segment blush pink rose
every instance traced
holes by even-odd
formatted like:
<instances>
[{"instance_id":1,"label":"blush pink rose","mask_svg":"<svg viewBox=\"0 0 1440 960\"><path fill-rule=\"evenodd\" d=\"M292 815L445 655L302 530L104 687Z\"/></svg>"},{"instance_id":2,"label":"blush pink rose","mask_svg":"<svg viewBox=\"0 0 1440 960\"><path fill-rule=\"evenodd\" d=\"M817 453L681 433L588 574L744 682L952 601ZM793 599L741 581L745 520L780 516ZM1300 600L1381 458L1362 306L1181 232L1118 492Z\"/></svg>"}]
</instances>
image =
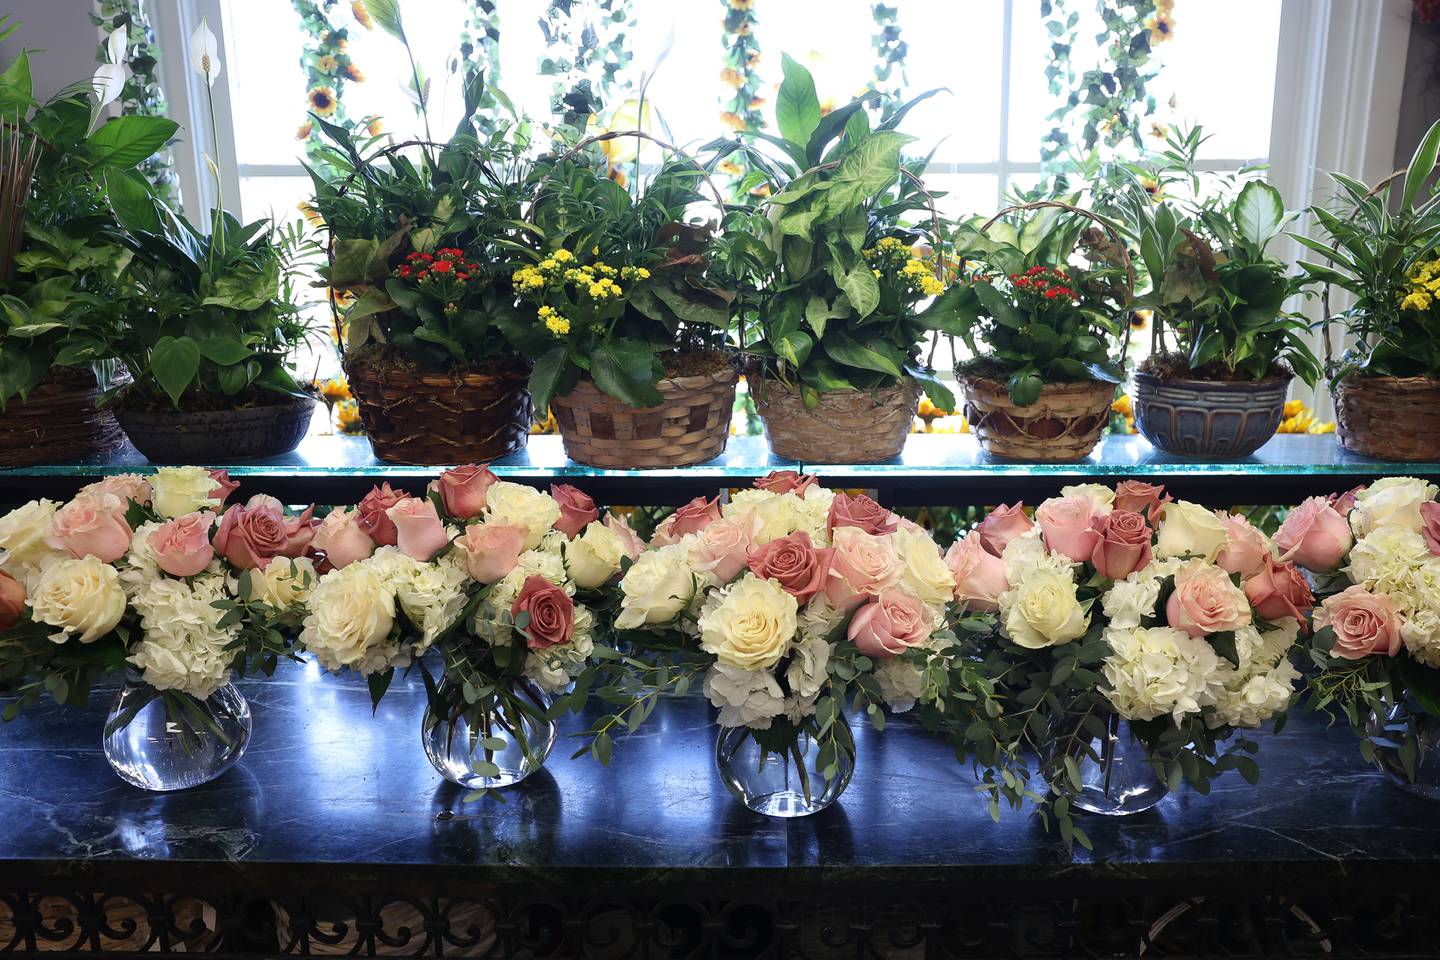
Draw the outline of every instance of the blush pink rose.
<instances>
[{"instance_id":1,"label":"blush pink rose","mask_svg":"<svg viewBox=\"0 0 1440 960\"><path fill-rule=\"evenodd\" d=\"M9 630L24 614L26 602L26 588L22 583L4 571L0 571L0 633Z\"/></svg>"},{"instance_id":2,"label":"blush pink rose","mask_svg":"<svg viewBox=\"0 0 1440 960\"><path fill-rule=\"evenodd\" d=\"M954 597L967 611L995 612L999 609L998 598L1009 587L1003 560L991 554L984 549L978 532L972 530L966 537L952 544L944 558L956 581Z\"/></svg>"},{"instance_id":3,"label":"blush pink rose","mask_svg":"<svg viewBox=\"0 0 1440 960\"><path fill-rule=\"evenodd\" d=\"M806 491L818 482L814 476L804 475L790 470L772 472L754 482L753 486L758 489L777 494L794 493L803 497Z\"/></svg>"},{"instance_id":4,"label":"blush pink rose","mask_svg":"<svg viewBox=\"0 0 1440 960\"><path fill-rule=\"evenodd\" d=\"M931 632L930 616L923 602L907 591L892 588L881 591L877 597L859 608L851 619L848 629L848 637L862 654L880 660L890 659L925 641Z\"/></svg>"},{"instance_id":5,"label":"blush pink rose","mask_svg":"<svg viewBox=\"0 0 1440 960\"><path fill-rule=\"evenodd\" d=\"M853 497L838 491L832 501L828 516L828 528L832 533L836 527L856 527L874 535L882 535L895 532L899 525L897 516L864 494Z\"/></svg>"},{"instance_id":6,"label":"blush pink rose","mask_svg":"<svg viewBox=\"0 0 1440 960\"><path fill-rule=\"evenodd\" d=\"M1099 518L1094 501L1082 495L1073 495L1047 500L1036 510L1035 519L1041 529L1042 537L1047 548L1076 562L1083 562L1090 559L1099 540L1093 521Z\"/></svg>"},{"instance_id":7,"label":"blush pink rose","mask_svg":"<svg viewBox=\"0 0 1440 960\"><path fill-rule=\"evenodd\" d=\"M463 555L467 571L473 579L482 584L490 584L501 580L514 569L529 537L529 528L519 524L493 522L468 525L457 543Z\"/></svg>"},{"instance_id":8,"label":"blush pink rose","mask_svg":"<svg viewBox=\"0 0 1440 960\"><path fill-rule=\"evenodd\" d=\"M1388 596L1370 593L1362 586L1354 585L1322 602L1316 613L1315 624L1317 629L1332 628L1336 637L1330 650L1333 655L1356 661L1371 655L1396 656L1402 648L1402 618L1396 605Z\"/></svg>"},{"instance_id":9,"label":"blush pink rose","mask_svg":"<svg viewBox=\"0 0 1440 960\"><path fill-rule=\"evenodd\" d=\"M77 559L92 555L107 564L124 557L129 550L133 532L124 518L127 506L118 496L108 493L81 493L56 512L47 541L53 548L66 550Z\"/></svg>"},{"instance_id":10,"label":"blush pink rose","mask_svg":"<svg viewBox=\"0 0 1440 960\"><path fill-rule=\"evenodd\" d=\"M1244 593L1232 583L1228 574L1219 568L1208 564L1192 564L1181 568L1175 577L1175 586L1166 606L1166 617L1169 626L1183 631L1198 639L1213 633L1235 630L1251 622L1250 605Z\"/></svg>"},{"instance_id":11,"label":"blush pink rose","mask_svg":"<svg viewBox=\"0 0 1440 960\"><path fill-rule=\"evenodd\" d=\"M210 477L220 485L212 492L209 499L218 507L222 506L229 497L240 487L240 482L229 479L228 470L209 470Z\"/></svg>"},{"instance_id":12,"label":"blush pink rose","mask_svg":"<svg viewBox=\"0 0 1440 960\"><path fill-rule=\"evenodd\" d=\"M611 512L605 516L604 525L620 537L624 551L632 561L638 558L645 548L644 542L622 515Z\"/></svg>"},{"instance_id":13,"label":"blush pink rose","mask_svg":"<svg viewBox=\"0 0 1440 960\"><path fill-rule=\"evenodd\" d=\"M143 505L149 505L152 498L152 489L150 483L143 477L134 473L110 475L83 487L78 493L109 493L119 498L123 503L130 501Z\"/></svg>"},{"instance_id":14,"label":"blush pink rose","mask_svg":"<svg viewBox=\"0 0 1440 960\"><path fill-rule=\"evenodd\" d=\"M339 569L371 556L377 547L374 541L357 523L357 510L336 508L329 513L320 524L311 543L311 548L322 553L332 568Z\"/></svg>"},{"instance_id":15,"label":"blush pink rose","mask_svg":"<svg viewBox=\"0 0 1440 960\"><path fill-rule=\"evenodd\" d=\"M830 566L834 552L832 548L817 549L806 532L799 531L773 540L751 551L748 562L751 571L760 578L774 580L803 605L827 586Z\"/></svg>"},{"instance_id":16,"label":"blush pink rose","mask_svg":"<svg viewBox=\"0 0 1440 960\"><path fill-rule=\"evenodd\" d=\"M1272 553L1264 535L1243 516L1229 513L1218 513L1219 517L1227 531L1227 540L1216 558L1216 565L1227 572L1245 577L1253 576L1264 568Z\"/></svg>"},{"instance_id":17,"label":"blush pink rose","mask_svg":"<svg viewBox=\"0 0 1440 960\"><path fill-rule=\"evenodd\" d=\"M701 496L682 506L660 523L652 540L653 546L665 546L675 544L686 535L699 532L710 524L721 518L718 495L711 501Z\"/></svg>"},{"instance_id":18,"label":"blush pink rose","mask_svg":"<svg viewBox=\"0 0 1440 960\"><path fill-rule=\"evenodd\" d=\"M1422 522L1421 532L1432 554L1440 555L1440 502L1428 501L1421 504L1419 508Z\"/></svg>"},{"instance_id":19,"label":"blush pink rose","mask_svg":"<svg viewBox=\"0 0 1440 960\"><path fill-rule=\"evenodd\" d=\"M396 545L401 552L417 560L429 562L448 542L448 536L433 502L428 499L410 497L401 500L387 510L386 515L395 526L397 534Z\"/></svg>"},{"instance_id":20,"label":"blush pink rose","mask_svg":"<svg viewBox=\"0 0 1440 960\"><path fill-rule=\"evenodd\" d=\"M1332 495L1329 499L1330 504L1340 516L1347 517L1350 511L1355 508L1360 493L1366 490L1368 485L1361 484L1341 494Z\"/></svg>"},{"instance_id":21,"label":"blush pink rose","mask_svg":"<svg viewBox=\"0 0 1440 960\"><path fill-rule=\"evenodd\" d=\"M1114 510L1122 510L1144 514L1153 525L1157 523L1164 504L1170 500L1163 485L1134 480L1124 480L1117 484L1115 496L1112 506Z\"/></svg>"},{"instance_id":22,"label":"blush pink rose","mask_svg":"<svg viewBox=\"0 0 1440 960\"><path fill-rule=\"evenodd\" d=\"M829 576L825 590L826 599L833 607L849 610L896 582L900 569L897 551L889 538L875 536L855 527L841 527L834 532Z\"/></svg>"},{"instance_id":23,"label":"blush pink rose","mask_svg":"<svg viewBox=\"0 0 1440 960\"><path fill-rule=\"evenodd\" d=\"M542 649L567 643L572 639L574 630L574 611L572 599L559 587L539 575L531 575L526 580L511 609L513 617L519 618L521 614L529 614L529 620L522 632L530 649Z\"/></svg>"},{"instance_id":24,"label":"blush pink rose","mask_svg":"<svg viewBox=\"0 0 1440 960\"><path fill-rule=\"evenodd\" d=\"M486 466L470 464L444 471L431 485L431 489L438 493L447 515L459 519L472 519L480 516L486 507L488 490L499 478Z\"/></svg>"},{"instance_id":25,"label":"blush pink rose","mask_svg":"<svg viewBox=\"0 0 1440 960\"><path fill-rule=\"evenodd\" d=\"M698 538L691 550L690 559L695 570L711 572L723 583L728 583L746 568L760 521L752 511L716 520L698 534Z\"/></svg>"},{"instance_id":26,"label":"blush pink rose","mask_svg":"<svg viewBox=\"0 0 1440 960\"><path fill-rule=\"evenodd\" d=\"M1028 531L1033 524L1023 511L1024 502L1018 502L1013 506L1002 505L991 511L977 526L982 546L995 557L1002 556L1006 545L1014 538Z\"/></svg>"},{"instance_id":27,"label":"blush pink rose","mask_svg":"<svg viewBox=\"0 0 1440 960\"><path fill-rule=\"evenodd\" d=\"M1274 538L1283 558L1316 572L1328 572L1336 570L1355 542L1345 513L1337 509L1328 498L1316 496L1309 498L1290 511ZM1426 508L1422 505L1422 518Z\"/></svg>"},{"instance_id":28,"label":"blush pink rose","mask_svg":"<svg viewBox=\"0 0 1440 960\"><path fill-rule=\"evenodd\" d=\"M173 518L151 533L147 541L159 567L174 577L188 577L197 575L205 569L214 557L215 551L210 539L210 532L216 518L212 511L200 511Z\"/></svg>"},{"instance_id":29,"label":"blush pink rose","mask_svg":"<svg viewBox=\"0 0 1440 960\"><path fill-rule=\"evenodd\" d=\"M357 508L357 522L378 546L395 546L397 541L397 532L393 521L388 517L386 511L408 495L400 491L395 491L387 482L374 488L362 499Z\"/></svg>"},{"instance_id":30,"label":"blush pink rose","mask_svg":"<svg viewBox=\"0 0 1440 960\"><path fill-rule=\"evenodd\" d=\"M1113 580L1121 580L1151 563L1153 534L1142 513L1126 510L1113 510L1107 515L1094 517L1092 521L1097 538L1089 560L1100 574Z\"/></svg>"},{"instance_id":31,"label":"blush pink rose","mask_svg":"<svg viewBox=\"0 0 1440 960\"><path fill-rule=\"evenodd\" d=\"M1308 616L1315 603L1314 597L1302 574L1292 563L1278 561L1267 553L1263 569L1243 581L1243 590L1256 612L1262 619L1273 621L1292 616L1305 628L1308 623Z\"/></svg>"},{"instance_id":32,"label":"blush pink rose","mask_svg":"<svg viewBox=\"0 0 1440 960\"><path fill-rule=\"evenodd\" d=\"M313 506L308 508L299 517L288 517L268 498L252 498L253 505L233 505L226 510L213 539L214 549L239 569L264 569L274 557L296 558L303 555L314 537L315 529L312 520Z\"/></svg>"},{"instance_id":33,"label":"blush pink rose","mask_svg":"<svg viewBox=\"0 0 1440 960\"><path fill-rule=\"evenodd\" d=\"M565 484L555 484L550 487L550 494L560 506L561 515L552 526L571 540L590 523L599 518L599 512L592 498L575 487Z\"/></svg>"}]
</instances>

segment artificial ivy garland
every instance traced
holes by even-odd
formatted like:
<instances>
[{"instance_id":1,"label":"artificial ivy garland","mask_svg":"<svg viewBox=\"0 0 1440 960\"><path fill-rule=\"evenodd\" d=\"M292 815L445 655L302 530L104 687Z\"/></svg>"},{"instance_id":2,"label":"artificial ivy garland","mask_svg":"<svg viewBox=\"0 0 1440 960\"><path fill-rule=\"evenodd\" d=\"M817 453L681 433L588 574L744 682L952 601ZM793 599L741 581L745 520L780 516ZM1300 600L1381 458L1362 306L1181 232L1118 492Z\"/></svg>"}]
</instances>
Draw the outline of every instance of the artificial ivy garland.
<instances>
[{"instance_id":1,"label":"artificial ivy garland","mask_svg":"<svg viewBox=\"0 0 1440 960\"><path fill-rule=\"evenodd\" d=\"M102 38L97 51L97 62L107 62L109 39L120 28L127 30L127 43L123 63L129 74L118 100L122 114L164 117L168 115L168 105L158 77L160 49L143 0L99 0L97 13L90 14L92 23L102 31ZM139 169L156 188L160 198L173 209L179 209L179 185L169 148L158 151L139 165Z\"/></svg>"},{"instance_id":2,"label":"artificial ivy garland","mask_svg":"<svg viewBox=\"0 0 1440 960\"><path fill-rule=\"evenodd\" d=\"M583 129L591 116L598 115L605 106L613 107L620 74L633 58L633 54L626 46L626 31L634 28L636 22L631 0L593 0L593 17L587 16L592 5L573 0L551 0L539 24L546 42L546 51L539 60L539 74L554 77L551 103L552 113L568 126Z\"/></svg>"}]
</instances>

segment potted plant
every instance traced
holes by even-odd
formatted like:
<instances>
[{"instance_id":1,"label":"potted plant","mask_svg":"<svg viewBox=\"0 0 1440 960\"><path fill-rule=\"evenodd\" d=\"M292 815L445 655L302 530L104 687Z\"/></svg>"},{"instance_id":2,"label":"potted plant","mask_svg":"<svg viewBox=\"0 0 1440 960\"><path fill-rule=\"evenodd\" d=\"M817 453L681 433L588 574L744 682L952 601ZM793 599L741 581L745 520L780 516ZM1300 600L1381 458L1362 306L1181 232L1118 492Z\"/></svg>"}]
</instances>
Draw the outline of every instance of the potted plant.
<instances>
[{"instance_id":1,"label":"potted plant","mask_svg":"<svg viewBox=\"0 0 1440 960\"><path fill-rule=\"evenodd\" d=\"M128 116L97 123L99 112L119 91L115 86L88 82L72 86L43 104L32 98L29 54L23 51L0 76L0 101L6 105L0 132L0 309L4 322L0 338L0 465L18 465L110 454L124 442L111 412L96 408L100 393L126 374L117 368L107 342L117 320L117 278L128 256L122 245L106 237L115 223L105 200L104 183L111 179L138 177L133 168L166 142L177 126L164 118ZM124 46L122 30L111 41Z\"/></svg>"},{"instance_id":2,"label":"potted plant","mask_svg":"<svg viewBox=\"0 0 1440 960\"><path fill-rule=\"evenodd\" d=\"M268 457L294 450L308 429L315 402L299 386L288 365L309 333L309 324L296 300L299 267L318 248L304 237L299 223L279 230L265 220L243 225L218 203L206 232L165 206L136 178L108 178L108 198L123 228L121 238L133 255L125 273L127 314L111 345L134 379L105 397L131 442L153 462L224 462ZM214 37L203 22L191 40L192 54L209 88L219 70Z\"/></svg>"},{"instance_id":3,"label":"potted plant","mask_svg":"<svg viewBox=\"0 0 1440 960\"><path fill-rule=\"evenodd\" d=\"M915 101L898 106L872 131L865 108L880 95L861 98L822 117L811 74L787 56L777 110L778 137L766 137L784 156L778 159L747 148L767 196L756 211L732 216L724 265L745 292L740 306L744 349L755 359L748 380L773 451L784 458L825 463L875 462L897 456L910 430L921 388L938 407L950 409L955 399L921 360L921 347L930 332L943 328L950 309L932 252L940 241L932 199L918 179L924 164L903 164L900 151L913 139L895 130Z\"/></svg>"},{"instance_id":4,"label":"potted plant","mask_svg":"<svg viewBox=\"0 0 1440 960\"><path fill-rule=\"evenodd\" d=\"M1309 279L1324 284L1326 372L1336 396L1337 431L1341 444L1351 451L1380 459L1417 461L1440 460L1440 311L1435 280L1440 273L1440 194L1427 189L1440 149L1439 121L1428 130L1406 170L1370 189L1345 175L1332 174L1342 193L1339 212L1316 207L1311 211L1328 238L1328 244L1297 235L1296 239L1327 258L1325 264L1301 263ZM1329 292L1334 285L1352 296L1351 305L1331 315ZM1341 325L1345 349L1335 358L1329 328L1331 321ZM1397 179L1401 183L1398 197L1391 195Z\"/></svg>"},{"instance_id":5,"label":"potted plant","mask_svg":"<svg viewBox=\"0 0 1440 960\"><path fill-rule=\"evenodd\" d=\"M1312 387L1320 374L1319 363L1305 339L1309 327L1302 315L1285 310L1285 302L1301 290L1302 280L1266 250L1291 218L1276 188L1260 180L1249 180L1236 190L1234 178L1202 194L1194 158L1204 138L1199 127L1170 138L1158 164L1125 170L1126 185L1119 194L1119 216L1140 252L1150 288L1134 305L1152 311L1152 349L1135 374L1134 404L1137 429L1156 447L1170 454L1202 458L1248 456L1271 438L1280 424L1289 383L1294 375ZM1189 199L1171 199L1183 191Z\"/></svg>"},{"instance_id":6,"label":"potted plant","mask_svg":"<svg viewBox=\"0 0 1440 960\"><path fill-rule=\"evenodd\" d=\"M1128 335L1128 308L1133 279L1130 263L1115 229L1103 218L1061 200L1043 200L1008 208L986 222L975 220L957 225L954 236L955 256L977 266L952 299L958 333L972 356L956 366L966 396L964 412L984 451L1000 456L1036 461L1069 461L1086 457L1100 440L1122 371ZM1082 253L1087 266L1073 264ZM1119 361L1111 353L1119 340Z\"/></svg>"}]
</instances>

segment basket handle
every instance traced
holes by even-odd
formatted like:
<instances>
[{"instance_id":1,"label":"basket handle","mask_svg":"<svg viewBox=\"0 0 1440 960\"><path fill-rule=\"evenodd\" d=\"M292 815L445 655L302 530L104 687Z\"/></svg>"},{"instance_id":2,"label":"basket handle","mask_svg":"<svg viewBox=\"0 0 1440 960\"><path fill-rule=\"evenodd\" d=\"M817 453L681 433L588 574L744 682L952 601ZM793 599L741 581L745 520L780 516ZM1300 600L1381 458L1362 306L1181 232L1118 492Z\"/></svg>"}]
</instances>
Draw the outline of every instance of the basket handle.
<instances>
[{"instance_id":1,"label":"basket handle","mask_svg":"<svg viewBox=\"0 0 1440 960\"><path fill-rule=\"evenodd\" d=\"M1327 281L1322 286L1321 300L1323 317L1321 330L1325 361L1325 368L1328 375L1334 368L1334 362L1332 342L1330 330L1333 320L1330 307L1330 298L1331 284ZM1374 184L1364 196L1364 200L1373 198L1393 182L1407 175L1409 166L1394 171ZM1346 222L1353 220L1358 212L1353 209L1346 218ZM1329 249L1338 253L1339 241L1337 240ZM1327 258L1331 266L1335 262L1333 258Z\"/></svg>"}]
</instances>

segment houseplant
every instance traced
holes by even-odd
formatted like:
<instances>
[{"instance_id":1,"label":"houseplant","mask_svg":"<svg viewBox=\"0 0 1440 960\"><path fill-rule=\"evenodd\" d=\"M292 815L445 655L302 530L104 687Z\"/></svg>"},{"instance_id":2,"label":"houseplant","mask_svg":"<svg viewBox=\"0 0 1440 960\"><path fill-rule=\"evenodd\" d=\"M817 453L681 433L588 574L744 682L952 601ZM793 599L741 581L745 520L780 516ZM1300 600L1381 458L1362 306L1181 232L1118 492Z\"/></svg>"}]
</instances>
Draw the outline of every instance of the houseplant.
<instances>
[{"instance_id":1,"label":"houseplant","mask_svg":"<svg viewBox=\"0 0 1440 960\"><path fill-rule=\"evenodd\" d=\"M1293 374L1312 387L1320 374L1319 363L1305 339L1309 323L1300 315L1286 311L1285 302L1301 290L1302 280L1266 251L1291 218L1277 190L1261 180L1235 181L1253 171L1246 170L1202 191L1194 160L1204 137L1199 127L1171 136L1157 163L1125 169L1116 212L1138 249L1150 286L1134 306L1152 311L1152 349L1135 374L1135 420L1140 433L1159 449L1182 457L1247 457L1273 436L1282 418L1287 389Z\"/></svg>"},{"instance_id":2,"label":"houseplant","mask_svg":"<svg viewBox=\"0 0 1440 960\"><path fill-rule=\"evenodd\" d=\"M1129 333L1128 305L1133 293L1133 271L1117 231L1106 219L1063 200L1041 200L1008 208L986 221L973 220L955 225L954 254L977 267L950 299L957 332L972 355L956 367L966 395L965 413L984 450L999 456L1042 461L1076 460L1087 456L1099 440L1122 370ZM1083 254L1088 266L1073 265L1077 252Z\"/></svg>"},{"instance_id":3,"label":"houseplant","mask_svg":"<svg viewBox=\"0 0 1440 960\"><path fill-rule=\"evenodd\" d=\"M1298 235L1294 238L1326 258L1325 264L1301 263L1308 278L1324 286L1326 372L1336 396L1337 431L1342 446L1359 454L1389 460L1440 460L1440 311L1436 305L1435 262L1440 256L1440 194L1426 190L1440 152L1439 121L1428 130L1403 174L1395 174L1371 188L1339 173L1331 175L1341 190L1337 211L1314 206L1311 211L1328 239L1327 243ZM1338 287L1351 297L1350 305L1332 314L1330 288ZM1336 357L1329 325L1339 324L1345 347Z\"/></svg>"},{"instance_id":4,"label":"houseplant","mask_svg":"<svg viewBox=\"0 0 1440 960\"><path fill-rule=\"evenodd\" d=\"M107 179L133 177L135 167L163 145L177 128L171 120L149 117L117 117L97 125L100 111L118 90L113 86L77 84L41 104L32 97L29 53L24 51L0 75L0 99L5 117L0 126L0 221L6 228L0 239L0 392L0 464L17 465L112 453L124 440L111 412L96 408L100 393L126 374L117 368L107 342L118 320L117 279L128 255L109 235L114 225L102 188Z\"/></svg>"}]
</instances>

